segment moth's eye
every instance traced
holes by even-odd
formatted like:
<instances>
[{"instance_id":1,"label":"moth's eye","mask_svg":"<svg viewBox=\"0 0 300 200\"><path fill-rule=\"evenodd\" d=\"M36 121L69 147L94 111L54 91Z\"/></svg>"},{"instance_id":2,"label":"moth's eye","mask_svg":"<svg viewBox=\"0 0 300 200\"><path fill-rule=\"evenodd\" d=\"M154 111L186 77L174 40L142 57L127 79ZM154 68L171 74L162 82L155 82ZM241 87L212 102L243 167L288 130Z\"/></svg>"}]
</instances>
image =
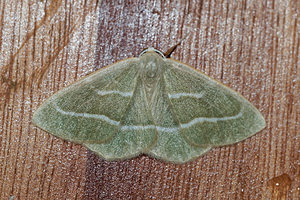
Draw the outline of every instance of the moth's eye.
<instances>
[{"instance_id":1,"label":"moth's eye","mask_svg":"<svg viewBox=\"0 0 300 200\"><path fill-rule=\"evenodd\" d=\"M148 78L152 78L156 76L158 68L157 67L156 63L152 62L148 62L150 63L147 63L145 70L146 68L146 75Z\"/></svg>"}]
</instances>

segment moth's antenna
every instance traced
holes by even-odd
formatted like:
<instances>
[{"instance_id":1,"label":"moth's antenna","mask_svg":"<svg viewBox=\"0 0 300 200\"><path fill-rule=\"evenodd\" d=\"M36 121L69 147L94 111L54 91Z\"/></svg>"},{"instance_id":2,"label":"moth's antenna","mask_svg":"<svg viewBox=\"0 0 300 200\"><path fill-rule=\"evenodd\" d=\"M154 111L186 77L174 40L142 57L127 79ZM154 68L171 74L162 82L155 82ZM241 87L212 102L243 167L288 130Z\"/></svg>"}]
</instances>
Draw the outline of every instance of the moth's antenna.
<instances>
[{"instance_id":1,"label":"moth's antenna","mask_svg":"<svg viewBox=\"0 0 300 200\"><path fill-rule=\"evenodd\" d=\"M174 52L177 47L178 46L191 34L189 33L185 35L180 41L165 52L164 55L166 58L170 58L171 54Z\"/></svg>"}]
</instances>

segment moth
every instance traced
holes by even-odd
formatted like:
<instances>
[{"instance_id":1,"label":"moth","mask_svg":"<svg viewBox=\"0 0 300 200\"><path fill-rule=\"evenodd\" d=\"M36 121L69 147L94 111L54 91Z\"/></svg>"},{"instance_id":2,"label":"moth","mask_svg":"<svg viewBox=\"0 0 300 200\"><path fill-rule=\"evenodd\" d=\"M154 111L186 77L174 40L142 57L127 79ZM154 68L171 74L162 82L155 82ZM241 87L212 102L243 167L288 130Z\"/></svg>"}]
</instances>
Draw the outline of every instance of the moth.
<instances>
[{"instance_id":1,"label":"moth","mask_svg":"<svg viewBox=\"0 0 300 200\"><path fill-rule=\"evenodd\" d=\"M133 158L143 153L167 162L184 163L192 160L207 152L214 147L233 144L249 137L261 130L265 127L265 120L258 110L241 95L193 68L176 60L168 58L158 50L150 48L141 53L139 57L131 58L123 60L101 69L87 76L73 84L57 92L42 104L33 115L33 123L42 129L60 138L77 143L82 144L106 160L119 160Z\"/></svg>"}]
</instances>

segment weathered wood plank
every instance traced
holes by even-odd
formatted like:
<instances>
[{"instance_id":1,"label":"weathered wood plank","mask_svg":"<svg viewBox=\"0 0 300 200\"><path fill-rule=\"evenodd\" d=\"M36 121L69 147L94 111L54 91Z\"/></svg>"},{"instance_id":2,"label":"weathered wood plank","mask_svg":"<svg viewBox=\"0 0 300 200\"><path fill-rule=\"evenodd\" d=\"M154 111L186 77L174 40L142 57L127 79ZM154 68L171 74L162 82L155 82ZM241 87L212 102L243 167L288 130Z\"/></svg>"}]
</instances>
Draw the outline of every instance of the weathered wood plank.
<instances>
[{"instance_id":1,"label":"weathered wood plank","mask_svg":"<svg viewBox=\"0 0 300 200\"><path fill-rule=\"evenodd\" d=\"M299 135L300 92L299 87L300 67L299 50L299 2L295 1L196 1L138 1L98 1L94 0L82 1L7 1L0 1L0 195L0 199L181 199L295 199L299 193ZM182 165L169 164L144 156L129 160L116 162L103 161L85 148L75 144L61 140L31 125L31 118L38 105L56 91L95 70L121 59L138 55L142 49L152 46L165 51L188 33L191 34L174 53L172 57L193 66L238 91L257 107L266 118L267 127L256 135L238 144L215 149L207 154L192 162Z\"/></svg>"}]
</instances>

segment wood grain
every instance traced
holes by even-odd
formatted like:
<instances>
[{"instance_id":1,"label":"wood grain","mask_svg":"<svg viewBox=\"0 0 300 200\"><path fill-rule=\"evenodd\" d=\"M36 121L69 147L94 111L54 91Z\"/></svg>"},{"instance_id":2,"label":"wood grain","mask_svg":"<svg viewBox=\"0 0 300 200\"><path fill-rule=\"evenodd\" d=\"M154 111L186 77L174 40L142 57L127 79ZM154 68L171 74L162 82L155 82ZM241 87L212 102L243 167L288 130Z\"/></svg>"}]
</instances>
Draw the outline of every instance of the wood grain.
<instances>
[{"instance_id":1,"label":"wood grain","mask_svg":"<svg viewBox=\"0 0 300 200\"><path fill-rule=\"evenodd\" d=\"M0 199L296 199L300 196L299 135L300 102L299 79L300 75L299 44L300 25L299 21L300 1L261 0L247 1L199 1L98 1L94 0L60 1L32 1L2 0L0 4L0 193ZM104 161L82 146L61 140L31 125L32 114L41 103L53 93L95 70L121 59L138 55L143 49L152 46L164 51L176 43L188 33L190 34L171 56L176 59L191 65L241 93L261 111L267 122L267 128L250 138L237 144L215 149L194 161L183 165L167 164L155 159L144 156L124 161L114 162Z\"/></svg>"}]
</instances>

